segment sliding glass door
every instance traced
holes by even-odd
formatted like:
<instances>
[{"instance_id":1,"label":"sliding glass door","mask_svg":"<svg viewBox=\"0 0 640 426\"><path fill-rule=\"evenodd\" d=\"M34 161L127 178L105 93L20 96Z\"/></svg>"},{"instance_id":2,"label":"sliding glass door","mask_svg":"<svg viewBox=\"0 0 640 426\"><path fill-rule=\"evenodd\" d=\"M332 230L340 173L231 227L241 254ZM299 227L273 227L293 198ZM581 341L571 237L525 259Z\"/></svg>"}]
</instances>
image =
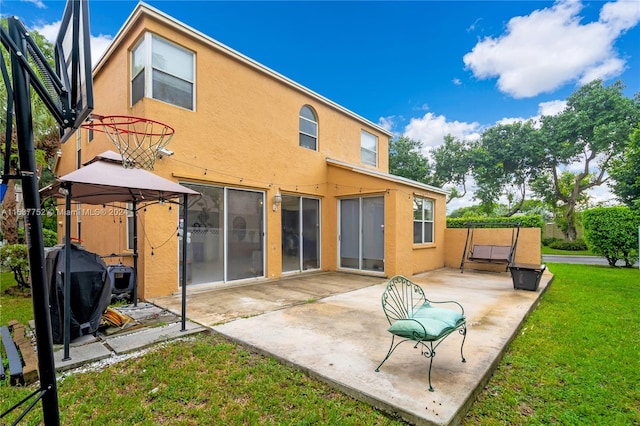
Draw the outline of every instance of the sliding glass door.
<instances>
[{"instance_id":1,"label":"sliding glass door","mask_svg":"<svg viewBox=\"0 0 640 426\"><path fill-rule=\"evenodd\" d=\"M384 272L384 197L362 197L360 198L344 199L339 201L339 266L343 268Z\"/></svg>"},{"instance_id":2,"label":"sliding glass door","mask_svg":"<svg viewBox=\"0 0 640 426\"><path fill-rule=\"evenodd\" d=\"M187 219L188 223L184 223L184 212L181 205L180 211L179 226L181 237L179 247L179 260L181 264L185 230L187 237L187 284L198 284L231 281L240 279L264 276L264 193L262 192L187 183L182 184L201 193L202 197L195 199L190 199Z\"/></svg>"},{"instance_id":3,"label":"sliding glass door","mask_svg":"<svg viewBox=\"0 0 640 426\"><path fill-rule=\"evenodd\" d=\"M282 272L293 272L320 268L320 203L318 199L283 195L281 207L282 247Z\"/></svg>"}]
</instances>

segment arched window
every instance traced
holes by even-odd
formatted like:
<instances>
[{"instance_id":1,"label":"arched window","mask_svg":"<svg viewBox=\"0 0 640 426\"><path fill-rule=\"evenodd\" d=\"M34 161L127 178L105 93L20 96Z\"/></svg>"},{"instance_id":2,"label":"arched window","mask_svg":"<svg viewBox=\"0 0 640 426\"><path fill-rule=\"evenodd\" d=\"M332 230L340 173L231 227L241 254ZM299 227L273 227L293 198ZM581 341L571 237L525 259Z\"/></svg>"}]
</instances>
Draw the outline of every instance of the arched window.
<instances>
[{"instance_id":1,"label":"arched window","mask_svg":"<svg viewBox=\"0 0 640 426\"><path fill-rule=\"evenodd\" d=\"M318 124L316 114L310 106L305 105L300 109L299 122L299 145L308 149L317 150Z\"/></svg>"}]
</instances>

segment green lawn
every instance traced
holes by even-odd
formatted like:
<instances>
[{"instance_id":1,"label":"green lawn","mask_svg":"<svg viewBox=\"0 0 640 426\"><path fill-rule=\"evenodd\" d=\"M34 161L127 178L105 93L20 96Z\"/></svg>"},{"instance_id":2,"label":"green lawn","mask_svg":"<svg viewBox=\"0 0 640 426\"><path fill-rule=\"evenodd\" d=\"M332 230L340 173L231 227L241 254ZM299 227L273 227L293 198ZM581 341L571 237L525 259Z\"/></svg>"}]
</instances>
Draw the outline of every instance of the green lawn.
<instances>
[{"instance_id":1,"label":"green lawn","mask_svg":"<svg viewBox=\"0 0 640 426\"><path fill-rule=\"evenodd\" d=\"M11 272L0 272L0 325L5 325L10 321L14 319L24 324L33 318L33 309L31 297L13 297L6 295L5 291L10 287L16 286L16 283Z\"/></svg>"},{"instance_id":2,"label":"green lawn","mask_svg":"<svg viewBox=\"0 0 640 426\"><path fill-rule=\"evenodd\" d=\"M555 279L536 310L529 316L486 388L479 396L467 418L466 425L558 424L624 425L640 424L640 372L638 361L640 346L640 271L633 269L612 268L600 266L549 264L550 271L555 274Z\"/></svg>"},{"instance_id":3,"label":"green lawn","mask_svg":"<svg viewBox=\"0 0 640 426\"><path fill-rule=\"evenodd\" d=\"M496 372L469 412L464 425L563 424L581 425L586 424L640 424L640 371L637 366L640 343L640 270L577 265L548 264L556 278L507 351ZM341 393L299 371L283 365L271 358L252 353L218 335L202 335L188 340L167 344L141 357L116 364L101 370L74 374L58 382L62 424L127 425L188 424L285 424L390 425L403 423ZM32 389L10 388L5 382L0 388L0 411L27 395ZM22 424L38 424L42 414L38 405Z\"/></svg>"}]
</instances>

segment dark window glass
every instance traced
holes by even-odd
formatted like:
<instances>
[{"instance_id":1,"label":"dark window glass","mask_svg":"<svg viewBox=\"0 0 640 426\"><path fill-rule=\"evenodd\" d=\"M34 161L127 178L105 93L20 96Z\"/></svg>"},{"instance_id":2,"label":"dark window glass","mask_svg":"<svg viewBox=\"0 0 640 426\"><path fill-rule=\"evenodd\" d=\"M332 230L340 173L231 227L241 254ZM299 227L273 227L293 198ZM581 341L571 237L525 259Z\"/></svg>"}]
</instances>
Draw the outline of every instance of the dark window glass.
<instances>
[{"instance_id":1,"label":"dark window glass","mask_svg":"<svg viewBox=\"0 0 640 426\"><path fill-rule=\"evenodd\" d=\"M153 70L153 90L154 98L160 100L179 106L189 109L193 109L193 85L190 83L180 79L157 70Z\"/></svg>"},{"instance_id":2,"label":"dark window glass","mask_svg":"<svg viewBox=\"0 0 640 426\"><path fill-rule=\"evenodd\" d=\"M144 97L145 88L144 85L145 85L144 72L140 72L137 76L135 76L132 82L132 105L136 104L138 101Z\"/></svg>"}]
</instances>

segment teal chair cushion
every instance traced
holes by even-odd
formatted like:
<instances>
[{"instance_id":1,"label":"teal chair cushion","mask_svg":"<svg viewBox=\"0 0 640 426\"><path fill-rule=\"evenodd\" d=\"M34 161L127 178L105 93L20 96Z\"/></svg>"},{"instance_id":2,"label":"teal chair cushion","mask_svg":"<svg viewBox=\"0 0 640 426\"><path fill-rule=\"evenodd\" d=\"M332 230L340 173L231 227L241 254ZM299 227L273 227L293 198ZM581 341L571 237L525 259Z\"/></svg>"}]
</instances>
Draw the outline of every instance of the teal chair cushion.
<instances>
[{"instance_id":1,"label":"teal chair cushion","mask_svg":"<svg viewBox=\"0 0 640 426\"><path fill-rule=\"evenodd\" d=\"M418 319L400 319L394 322L388 329L388 331L395 335L405 338L415 340L436 340L446 334L451 330L452 326L447 323L436 319L422 318Z\"/></svg>"},{"instance_id":2,"label":"teal chair cushion","mask_svg":"<svg viewBox=\"0 0 640 426\"><path fill-rule=\"evenodd\" d=\"M412 319L422 319L424 318L438 320L444 322L450 327L455 327L458 325L464 320L464 316L459 312L449 309L432 307L434 306L426 303L413 313Z\"/></svg>"}]
</instances>

